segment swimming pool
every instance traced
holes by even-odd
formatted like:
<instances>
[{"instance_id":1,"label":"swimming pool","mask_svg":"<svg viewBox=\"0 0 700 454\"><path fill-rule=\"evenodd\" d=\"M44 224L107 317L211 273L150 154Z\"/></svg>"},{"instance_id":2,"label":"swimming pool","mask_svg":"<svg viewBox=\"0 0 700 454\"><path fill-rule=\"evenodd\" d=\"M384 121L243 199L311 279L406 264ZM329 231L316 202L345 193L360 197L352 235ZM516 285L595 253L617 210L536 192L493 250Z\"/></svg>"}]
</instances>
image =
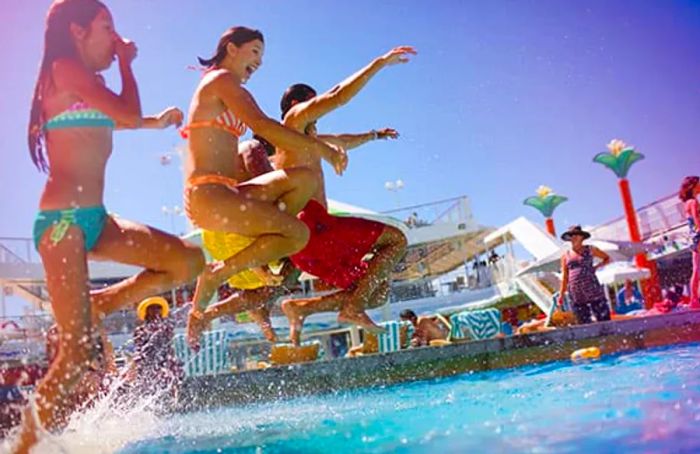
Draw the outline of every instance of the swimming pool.
<instances>
[{"instance_id":1,"label":"swimming pool","mask_svg":"<svg viewBox=\"0 0 700 454\"><path fill-rule=\"evenodd\" d=\"M609 357L597 362L578 365L562 362L516 369L463 375L451 378L317 397L176 416L162 422L161 433L152 438L132 443L120 452L270 452L365 451L382 452L463 451L467 450L555 452L641 450L663 451L700 449L700 344L640 352Z\"/></svg>"},{"instance_id":2,"label":"swimming pool","mask_svg":"<svg viewBox=\"0 0 700 454\"><path fill-rule=\"evenodd\" d=\"M597 362L573 365L568 361L514 369L466 374L454 377L316 397L222 409L160 418L135 410L110 422L110 418L95 418L84 428L85 433L60 442L68 452L117 451L124 454L140 453L329 452L538 452L670 452L697 452L700 448L700 344L643 351L607 357ZM87 442L88 434L100 439Z\"/></svg>"}]
</instances>

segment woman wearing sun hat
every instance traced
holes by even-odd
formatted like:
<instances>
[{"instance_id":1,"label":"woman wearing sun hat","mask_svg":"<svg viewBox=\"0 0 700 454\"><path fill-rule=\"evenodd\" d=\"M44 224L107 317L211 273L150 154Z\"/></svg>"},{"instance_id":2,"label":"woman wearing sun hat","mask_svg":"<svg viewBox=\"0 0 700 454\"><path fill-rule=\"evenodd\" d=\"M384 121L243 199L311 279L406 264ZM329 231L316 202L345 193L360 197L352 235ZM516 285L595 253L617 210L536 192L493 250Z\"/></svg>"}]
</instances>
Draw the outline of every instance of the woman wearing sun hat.
<instances>
[{"instance_id":1,"label":"woman wearing sun hat","mask_svg":"<svg viewBox=\"0 0 700 454\"><path fill-rule=\"evenodd\" d=\"M603 321L610 320L611 316L610 310L605 297L604 289L594 273L597 269L606 265L610 262L610 257L604 252L593 246L583 244L584 240L590 238L590 233L584 230L577 224L571 227L561 235L562 240L572 242L571 249L564 253L561 259L562 282L558 302L559 308L563 306L564 294L568 291L571 302L571 306L579 324L591 323L594 315L596 321ZM600 259L599 263L594 265L594 258Z\"/></svg>"}]
</instances>

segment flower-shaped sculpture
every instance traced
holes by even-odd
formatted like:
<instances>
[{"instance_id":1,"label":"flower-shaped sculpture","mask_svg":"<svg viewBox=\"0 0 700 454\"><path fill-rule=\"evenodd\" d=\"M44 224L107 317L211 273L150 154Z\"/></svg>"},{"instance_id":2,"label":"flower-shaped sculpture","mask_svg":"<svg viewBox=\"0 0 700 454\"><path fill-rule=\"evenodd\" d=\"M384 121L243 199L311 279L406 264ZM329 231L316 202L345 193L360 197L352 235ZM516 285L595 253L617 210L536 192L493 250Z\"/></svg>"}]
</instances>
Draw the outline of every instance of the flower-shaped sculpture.
<instances>
[{"instance_id":1,"label":"flower-shaped sculpture","mask_svg":"<svg viewBox=\"0 0 700 454\"><path fill-rule=\"evenodd\" d=\"M550 234L555 235L554 222L553 224L552 216L555 209L562 203L568 200L568 197L557 195L547 186L540 186L537 190L537 196L529 197L522 202L526 205L531 206L538 210L546 219L545 223L547 230Z\"/></svg>"},{"instance_id":2,"label":"flower-shaped sculpture","mask_svg":"<svg viewBox=\"0 0 700 454\"><path fill-rule=\"evenodd\" d=\"M640 160L644 159L644 155L636 152L634 148L625 144L624 142L618 139L613 139L607 146L610 151L600 153L595 156L593 160L605 166L614 172L621 179L627 178L628 173L633 164Z\"/></svg>"},{"instance_id":3,"label":"flower-shaped sculpture","mask_svg":"<svg viewBox=\"0 0 700 454\"><path fill-rule=\"evenodd\" d=\"M644 159L644 155L635 151L634 147L629 146L619 139L613 139L607 146L609 151L597 154L593 161L601 164L613 171L619 179L618 183L631 242L641 242L641 237L636 212L634 208L629 182L627 178L628 173L633 164ZM646 255L642 253L635 257L638 266L648 268L651 272L651 277L642 284L646 304L648 308L660 299L660 289L658 285L658 277L655 263L647 259Z\"/></svg>"}]
</instances>

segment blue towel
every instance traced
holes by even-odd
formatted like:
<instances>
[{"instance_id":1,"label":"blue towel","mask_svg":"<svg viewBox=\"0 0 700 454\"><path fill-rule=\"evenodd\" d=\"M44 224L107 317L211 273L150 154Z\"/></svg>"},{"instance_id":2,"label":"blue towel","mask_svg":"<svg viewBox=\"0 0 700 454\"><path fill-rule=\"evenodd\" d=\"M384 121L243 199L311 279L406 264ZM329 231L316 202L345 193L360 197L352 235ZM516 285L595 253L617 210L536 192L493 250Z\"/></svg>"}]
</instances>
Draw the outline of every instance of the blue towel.
<instances>
[{"instance_id":1,"label":"blue towel","mask_svg":"<svg viewBox=\"0 0 700 454\"><path fill-rule=\"evenodd\" d=\"M451 315L450 319L452 324L451 339L462 339L469 337L475 340L479 340L491 338L500 333L501 327L501 320L500 311L496 309L484 309L486 310L465 311L459 312Z\"/></svg>"}]
</instances>

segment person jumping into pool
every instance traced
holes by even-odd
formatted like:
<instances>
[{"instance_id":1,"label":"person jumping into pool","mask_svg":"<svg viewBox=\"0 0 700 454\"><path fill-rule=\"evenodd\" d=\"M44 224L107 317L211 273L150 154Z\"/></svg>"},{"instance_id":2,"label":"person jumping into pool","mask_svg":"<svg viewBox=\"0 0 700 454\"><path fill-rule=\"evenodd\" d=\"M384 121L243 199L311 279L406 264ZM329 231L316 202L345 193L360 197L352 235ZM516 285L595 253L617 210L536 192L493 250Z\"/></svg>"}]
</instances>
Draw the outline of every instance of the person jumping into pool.
<instances>
[{"instance_id":1,"label":"person jumping into pool","mask_svg":"<svg viewBox=\"0 0 700 454\"><path fill-rule=\"evenodd\" d=\"M275 342L277 337L270 320L270 305L278 298L288 292L288 288L295 286L300 273L287 259L277 264L282 268L274 279L270 278L270 266L249 270L245 270L229 278L227 284L236 291L219 302L209 305L203 313L201 318L193 319L190 327L192 336L198 338L201 332L207 329L212 321L226 315L234 317L243 312L247 312L251 319L259 325L263 334L268 341ZM231 233L212 231L202 229L202 244L214 260L225 260L239 252L250 244L255 239ZM248 140L240 143L238 152L248 179L265 174L274 170L263 144L260 140ZM196 348L198 344L190 342Z\"/></svg>"},{"instance_id":2,"label":"person jumping into pool","mask_svg":"<svg viewBox=\"0 0 700 454\"><path fill-rule=\"evenodd\" d=\"M34 240L43 263L48 291L59 332L58 356L37 388L35 402L26 410L15 450L25 452L36 443L41 430L56 431L60 429L73 389L88 369L95 353L92 341L93 317L124 306L155 292L162 292L194 280L204 266L204 260L200 249L166 233L109 215L103 205L105 170L112 148L112 130L120 128L164 128L181 122L182 112L172 107L153 117L143 117L137 86L131 67L137 52L135 44L117 35L110 12L99 0L60 0L52 3L47 14L44 38L44 50L31 106L28 134L28 144L32 160L39 169L49 174L39 205L40 209L34 224ZM108 260L144 267L144 272L93 294L91 303L87 262L88 255L91 259ZM116 58L122 81L122 91L118 95L106 87L100 72L108 69Z\"/></svg>"},{"instance_id":3,"label":"person jumping into pool","mask_svg":"<svg viewBox=\"0 0 700 454\"><path fill-rule=\"evenodd\" d=\"M294 267L289 260L282 260L278 278L282 283L276 281L274 285L269 285L270 281L262 276L270 270L246 270L231 277L228 281L229 286L237 291L219 302L209 305L200 318L195 319L191 325L191 335L198 338L202 331L206 330L212 321L223 316L235 316L246 311L252 320L258 324L266 339L272 343L278 340L270 320L270 306L279 298L289 293L290 289L297 285L301 271ZM251 178L274 170L268 158L267 148L274 154L274 146L271 146L261 138L242 142L239 147L239 154ZM247 238L235 234L202 230L202 244L215 260L224 260L252 242ZM355 137L356 142L373 139L374 133L352 135L344 134L345 140ZM387 128L377 132L378 138L397 137L397 133L391 129ZM196 348L196 343L190 342Z\"/></svg>"},{"instance_id":4,"label":"person jumping into pool","mask_svg":"<svg viewBox=\"0 0 700 454\"><path fill-rule=\"evenodd\" d=\"M358 93L370 78L384 66L406 61L406 55L416 52L411 47L400 47L379 58L326 94L318 97L312 88L303 84L294 85L287 90L281 102L282 115L284 124L310 135L316 135L315 124L318 118L345 103ZM287 288L295 285L300 271L287 263L282 274L284 281L283 286L265 287L261 281L256 287L238 292L211 306L190 325L189 337L198 339L201 332L215 319L224 315L233 316L247 309L269 341L277 340L269 319L269 304L285 294ZM367 245L333 245L335 251L355 247L356 258L344 257L359 277L367 265L361 259L377 239L374 235L382 236L376 244L377 257L373 261L377 269L382 269L382 265L392 268L405 249L406 239L398 229L366 220L353 219L346 222L346 232L355 228L372 230L366 238ZM349 293L338 292L319 301L315 298L286 303L286 314L294 314L291 326L293 342L298 343L303 319L310 313L322 311L341 311L339 304ZM275 147L261 137L256 137L268 150L265 154L256 142L245 142L251 144L238 151L248 171L251 175L270 171L272 167L266 155L271 155L277 160ZM321 140L337 144L347 149L357 147L371 140L397 138L399 133L389 128L358 134L322 135L316 136ZM277 168L308 166L318 175L319 188L314 197L326 204L323 176L320 159L309 158L302 153L296 153L295 157L278 162ZM354 304L341 312L340 319L344 321L354 320L358 324L374 331L379 329L364 312L364 305L358 310ZM238 236L225 233L203 232L203 242L210 252L223 249L226 241L238 240ZM386 300L389 288L388 282L383 282L369 303L380 305ZM337 268L337 264L327 263L316 267L330 266L328 275L333 275ZM354 276L347 275L339 287L343 289ZM357 286L369 284L368 280L376 278L369 272L367 278ZM295 104L294 114L287 117L287 113ZM320 245L319 250L325 252L328 245ZM234 280L230 285L241 288ZM329 284L339 286L331 278ZM362 295L361 289L352 296ZM196 342L191 340L190 345L196 346ZM363 235L362 229L356 234Z\"/></svg>"},{"instance_id":5,"label":"person jumping into pool","mask_svg":"<svg viewBox=\"0 0 700 454\"><path fill-rule=\"evenodd\" d=\"M689 176L684 178L679 193L679 197L684 205L684 212L686 216L689 228L689 234L691 242L692 261L693 265L690 283L690 309L700 309L700 300L698 295L700 286L700 211L697 197L700 192L700 177L696 176Z\"/></svg>"},{"instance_id":6,"label":"person jumping into pool","mask_svg":"<svg viewBox=\"0 0 700 454\"><path fill-rule=\"evenodd\" d=\"M186 212L192 223L206 230L233 233L255 239L248 246L226 260L207 265L198 280L188 324L188 340L195 349L199 340L194 332L203 310L223 282L240 271L261 266L295 253L304 247L309 237L309 229L296 216L316 190L316 180L312 171L302 166L274 171L248 180L238 154L238 139L249 128L276 146L287 149L302 150L331 163L337 173L342 174L347 164L347 156L342 149L296 132L267 117L259 108L250 94L242 86L262 64L264 41L262 32L245 27L232 27L222 34L213 57L200 60L206 71L193 96L189 114L189 124L183 132L187 136L188 144L184 198Z\"/></svg>"},{"instance_id":7,"label":"person jumping into pool","mask_svg":"<svg viewBox=\"0 0 700 454\"><path fill-rule=\"evenodd\" d=\"M310 167L317 180L317 188L312 198L298 216L311 230L309 242L303 250L291 256L292 263L299 269L315 276L339 290L324 296L283 301L282 309L289 319L291 341L298 346L304 320L308 315L319 312L338 312L338 322L358 325L374 333L384 332L366 313L366 309L384 304L390 289L389 281L391 271L405 253L407 242L404 234L396 228L378 222L352 217L336 217L328 214L323 172L320 159L305 151L277 147L275 157L276 168ZM281 101L283 124L296 130L348 149L357 147L370 140L395 138L399 135L392 129L374 130L364 134L317 135L316 124L318 119L351 100L366 84L377 73L384 67L409 62L409 56L417 53L411 46L401 46L391 50L325 93L318 95L314 89L304 84L297 84L288 88ZM373 255L370 261L363 260L369 252Z\"/></svg>"}]
</instances>

